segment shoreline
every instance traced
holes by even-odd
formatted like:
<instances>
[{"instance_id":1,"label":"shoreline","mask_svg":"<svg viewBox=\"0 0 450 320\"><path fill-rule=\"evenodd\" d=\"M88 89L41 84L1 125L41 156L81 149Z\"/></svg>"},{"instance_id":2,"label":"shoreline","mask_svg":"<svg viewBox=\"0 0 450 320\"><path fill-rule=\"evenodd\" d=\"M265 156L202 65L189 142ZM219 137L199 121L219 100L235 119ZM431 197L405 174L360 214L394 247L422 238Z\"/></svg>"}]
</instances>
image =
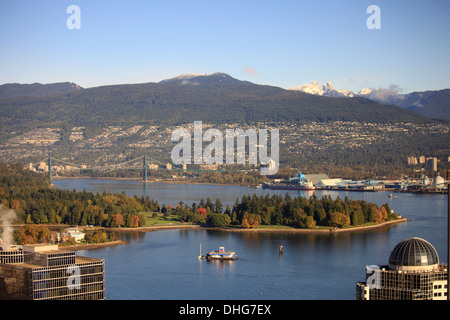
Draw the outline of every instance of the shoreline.
<instances>
[{"instance_id":1,"label":"shoreline","mask_svg":"<svg viewBox=\"0 0 450 320\"><path fill-rule=\"evenodd\" d=\"M373 225L367 226L345 228L343 229L332 228L322 229L283 228L277 229L278 228L242 229L227 227L210 227L192 224L188 224L184 225L180 224L174 225L152 226L129 228L101 228L109 231L128 232L150 232L179 229L195 229L214 230L227 232L248 233L289 233L330 234L354 232L367 231L399 223L410 221L409 219L405 218L394 220ZM59 249L73 251L97 249L112 246L129 244L128 242L121 240L117 240L109 242L86 244L78 244L65 246L61 246Z\"/></svg>"},{"instance_id":2,"label":"shoreline","mask_svg":"<svg viewBox=\"0 0 450 320\"><path fill-rule=\"evenodd\" d=\"M89 176L83 177L66 177L59 176L51 178L53 180L76 179L94 179L117 180L132 180L150 184L158 183L181 184L188 184L211 185L234 186L254 188L257 186L245 184L227 183L205 182L201 182L190 180L191 181L185 180L149 180L145 182L140 178L135 178L129 177L131 178L117 177L87 177Z\"/></svg>"},{"instance_id":3,"label":"shoreline","mask_svg":"<svg viewBox=\"0 0 450 320\"><path fill-rule=\"evenodd\" d=\"M157 184L155 183L174 184L199 185L209 185L230 186L245 187L254 189L258 186L256 185L243 184L233 183L202 182L190 180L149 180L145 182L141 178L133 177L126 178L122 177L88 177L90 176L82 177L67 177L57 176L52 178L53 180L76 179L95 179L118 180L130 180L139 181L142 183ZM447 194L447 190L442 190L438 191L434 190L403 190L401 191L389 188L385 188L378 190L368 190L346 189L320 187L315 189L315 191L328 191L351 192L370 192L368 193L379 192L402 193L413 194L430 195L434 195ZM286 189L286 192L291 191Z\"/></svg>"},{"instance_id":4,"label":"shoreline","mask_svg":"<svg viewBox=\"0 0 450 320\"><path fill-rule=\"evenodd\" d=\"M287 233L291 232L296 233L329 233L327 234L336 233L342 233L362 231L366 231L383 227L399 223L410 221L409 219L405 218L394 220L372 225L366 226L355 227L341 228L331 228L333 227L318 229L293 228L289 229L283 228L277 229L273 228L249 229L237 229L225 227L215 228L214 229L232 232L277 232L277 233L281 232Z\"/></svg>"},{"instance_id":5,"label":"shoreline","mask_svg":"<svg viewBox=\"0 0 450 320\"><path fill-rule=\"evenodd\" d=\"M190 224L183 224L179 223L181 224L153 226L137 227L112 228L102 228L105 230L117 232L148 232L165 230L178 229L201 229L201 228L205 229L207 228L200 226L202 225Z\"/></svg>"},{"instance_id":6,"label":"shoreline","mask_svg":"<svg viewBox=\"0 0 450 320\"><path fill-rule=\"evenodd\" d=\"M113 241L101 243L83 244L68 245L66 246L59 246L59 249L62 250L74 251L83 250L97 249L105 247L120 245L124 245L128 244L128 242L121 240L117 240Z\"/></svg>"},{"instance_id":7,"label":"shoreline","mask_svg":"<svg viewBox=\"0 0 450 320\"><path fill-rule=\"evenodd\" d=\"M319 229L293 228L276 228L242 228L235 228L226 226L224 227L212 227L193 224L178 224L170 225L152 226L128 228L102 228L106 230L118 232L147 232L167 230L178 229L193 229L216 230L230 232L283 232L287 233L291 232L300 233L336 233L360 231L365 231L383 227L399 223L410 221L408 218L401 218L399 219L366 226L340 228L326 227Z\"/></svg>"},{"instance_id":8,"label":"shoreline","mask_svg":"<svg viewBox=\"0 0 450 320\"><path fill-rule=\"evenodd\" d=\"M105 228L105 230L123 232L148 232L178 229L197 229L214 230L230 232L250 233L261 232L293 233L341 233L362 231L366 231L404 222L411 221L406 218L401 218L399 219L372 225L355 227L339 228L326 227L319 229L293 228L271 228L255 228L257 229L250 228L246 229L229 227L212 227L190 224L183 225L183 224L156 226L152 226L128 228Z\"/></svg>"}]
</instances>

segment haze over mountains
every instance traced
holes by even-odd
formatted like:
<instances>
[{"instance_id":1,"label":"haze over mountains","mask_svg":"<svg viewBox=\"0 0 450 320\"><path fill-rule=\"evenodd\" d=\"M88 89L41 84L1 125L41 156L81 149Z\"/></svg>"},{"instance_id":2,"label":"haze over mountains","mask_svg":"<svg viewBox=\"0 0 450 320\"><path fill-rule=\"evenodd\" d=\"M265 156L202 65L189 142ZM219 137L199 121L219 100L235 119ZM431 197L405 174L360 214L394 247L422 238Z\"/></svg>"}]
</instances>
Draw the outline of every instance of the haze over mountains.
<instances>
[{"instance_id":1,"label":"haze over mountains","mask_svg":"<svg viewBox=\"0 0 450 320\"><path fill-rule=\"evenodd\" d=\"M355 97L360 96L375 101L386 104L393 104L431 118L437 118L450 120L450 89L439 90L433 91L415 92L407 94L401 94L399 88L393 84L387 88L379 88L373 89L367 88L363 89L356 93L350 90L340 89L335 89L331 81L324 85L318 84L316 80L310 84L306 84L290 89L292 90L304 92L316 95L334 97Z\"/></svg>"}]
</instances>

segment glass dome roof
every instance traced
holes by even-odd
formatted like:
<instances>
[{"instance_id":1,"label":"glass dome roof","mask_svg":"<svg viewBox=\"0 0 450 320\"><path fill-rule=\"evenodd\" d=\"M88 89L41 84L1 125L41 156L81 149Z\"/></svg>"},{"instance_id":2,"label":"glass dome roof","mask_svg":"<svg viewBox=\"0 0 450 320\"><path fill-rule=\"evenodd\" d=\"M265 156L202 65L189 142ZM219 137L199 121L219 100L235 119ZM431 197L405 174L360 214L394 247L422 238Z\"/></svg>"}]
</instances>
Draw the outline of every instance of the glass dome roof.
<instances>
[{"instance_id":1,"label":"glass dome roof","mask_svg":"<svg viewBox=\"0 0 450 320\"><path fill-rule=\"evenodd\" d=\"M389 258L389 264L390 268L398 270L430 270L437 266L439 262L439 257L434 247L430 243L423 239L415 237L406 239L397 244L392 251Z\"/></svg>"}]
</instances>

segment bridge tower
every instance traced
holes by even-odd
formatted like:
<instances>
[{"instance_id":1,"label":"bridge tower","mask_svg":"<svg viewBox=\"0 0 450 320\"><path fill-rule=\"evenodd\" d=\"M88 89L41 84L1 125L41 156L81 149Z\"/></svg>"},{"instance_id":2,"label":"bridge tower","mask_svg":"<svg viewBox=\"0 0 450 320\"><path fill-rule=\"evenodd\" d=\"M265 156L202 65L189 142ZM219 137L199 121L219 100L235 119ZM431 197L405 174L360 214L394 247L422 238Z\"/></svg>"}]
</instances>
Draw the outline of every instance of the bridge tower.
<instances>
[{"instance_id":1,"label":"bridge tower","mask_svg":"<svg viewBox=\"0 0 450 320\"><path fill-rule=\"evenodd\" d=\"M49 155L48 160L48 168L50 180L51 185L53 185L52 180L52 167L51 158Z\"/></svg>"},{"instance_id":2,"label":"bridge tower","mask_svg":"<svg viewBox=\"0 0 450 320\"><path fill-rule=\"evenodd\" d=\"M147 182L147 170L146 155L144 155L143 166L143 182Z\"/></svg>"}]
</instances>

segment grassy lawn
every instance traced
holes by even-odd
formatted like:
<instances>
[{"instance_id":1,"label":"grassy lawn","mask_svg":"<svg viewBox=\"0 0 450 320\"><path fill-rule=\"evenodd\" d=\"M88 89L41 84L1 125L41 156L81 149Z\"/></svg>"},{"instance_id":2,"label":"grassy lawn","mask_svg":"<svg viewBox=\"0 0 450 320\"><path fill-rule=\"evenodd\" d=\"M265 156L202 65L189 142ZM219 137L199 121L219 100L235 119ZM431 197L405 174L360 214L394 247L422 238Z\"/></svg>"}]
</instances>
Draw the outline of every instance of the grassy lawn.
<instances>
[{"instance_id":1,"label":"grassy lawn","mask_svg":"<svg viewBox=\"0 0 450 320\"><path fill-rule=\"evenodd\" d=\"M153 217L153 212L143 212L146 222L145 226L152 226L163 225L176 224L181 223L180 219L178 216L174 215L169 215L166 217L161 213L157 213L157 217Z\"/></svg>"}]
</instances>

